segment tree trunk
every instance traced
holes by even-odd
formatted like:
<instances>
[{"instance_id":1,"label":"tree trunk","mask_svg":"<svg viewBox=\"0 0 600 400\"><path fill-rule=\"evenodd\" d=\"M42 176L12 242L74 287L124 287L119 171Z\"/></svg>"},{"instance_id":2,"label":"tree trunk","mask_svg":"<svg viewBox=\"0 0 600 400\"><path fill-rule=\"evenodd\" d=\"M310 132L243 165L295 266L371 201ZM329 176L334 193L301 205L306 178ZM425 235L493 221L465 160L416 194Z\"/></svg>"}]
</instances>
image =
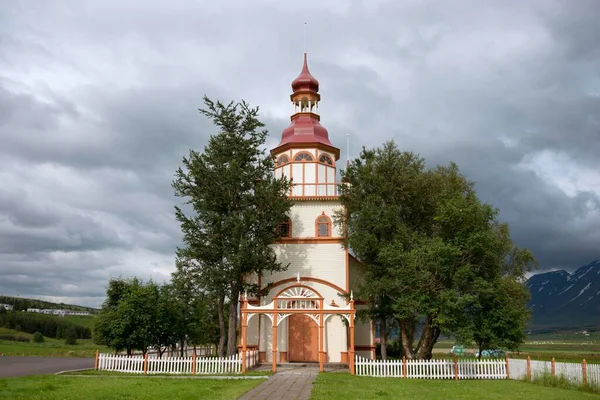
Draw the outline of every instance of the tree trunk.
<instances>
[{"instance_id":1,"label":"tree trunk","mask_svg":"<svg viewBox=\"0 0 600 400\"><path fill-rule=\"evenodd\" d=\"M233 355L237 353L237 310L239 293L239 289L231 289L231 297L229 307L229 314L227 346L227 356Z\"/></svg>"},{"instance_id":2,"label":"tree trunk","mask_svg":"<svg viewBox=\"0 0 600 400\"><path fill-rule=\"evenodd\" d=\"M222 358L225 354L224 350L225 350L226 331L225 327L224 312L224 295L219 295L218 304L218 312L219 326L220 334L218 346L218 356Z\"/></svg>"},{"instance_id":3,"label":"tree trunk","mask_svg":"<svg viewBox=\"0 0 600 400\"><path fill-rule=\"evenodd\" d=\"M184 355L185 339L183 336L180 340L180 357L184 357ZM186 355L187 357L187 354Z\"/></svg>"},{"instance_id":4,"label":"tree trunk","mask_svg":"<svg viewBox=\"0 0 600 400\"><path fill-rule=\"evenodd\" d=\"M432 357L433 346L434 346L439 336L440 332L439 328L433 326L433 316L429 315L426 319L417 348L417 352L416 357L419 359L431 359Z\"/></svg>"},{"instance_id":5,"label":"tree trunk","mask_svg":"<svg viewBox=\"0 0 600 400\"><path fill-rule=\"evenodd\" d=\"M386 320L382 319L379 324L380 330L380 342L381 356L382 360L387 360L387 331Z\"/></svg>"},{"instance_id":6,"label":"tree trunk","mask_svg":"<svg viewBox=\"0 0 600 400\"><path fill-rule=\"evenodd\" d=\"M399 321L401 336L401 340L403 352L404 356L408 359L415 359L413 347L414 337L414 327L415 321L408 319L403 319Z\"/></svg>"}]
</instances>

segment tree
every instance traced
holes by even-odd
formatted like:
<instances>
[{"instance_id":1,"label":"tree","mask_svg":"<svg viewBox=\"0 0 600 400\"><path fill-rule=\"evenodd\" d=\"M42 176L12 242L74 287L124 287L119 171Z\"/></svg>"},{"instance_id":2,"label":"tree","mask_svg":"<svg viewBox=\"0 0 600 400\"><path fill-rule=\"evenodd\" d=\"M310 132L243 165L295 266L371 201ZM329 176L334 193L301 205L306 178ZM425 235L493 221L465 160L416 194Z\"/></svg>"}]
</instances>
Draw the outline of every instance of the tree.
<instances>
[{"instance_id":1,"label":"tree","mask_svg":"<svg viewBox=\"0 0 600 400\"><path fill-rule=\"evenodd\" d=\"M205 109L200 109L201 113L211 119L219 130L217 134L211 136L203 154L190 149L189 155L183 158L183 167L177 170L173 185L176 195L185 199L191 209L186 213L182 207L176 207L176 217L182 226L184 247L177 249L177 266L188 276L194 276L207 293L217 299L220 333L219 353L223 353L226 332L228 356L236 352L237 336L237 311L239 295L245 290L256 293L259 288L243 279L254 274L259 276L267 271L278 271L287 267L278 263L271 245L276 240L276 229L279 223L285 219L291 205L286 196L291 184L284 178L276 179L273 172L274 167L272 158L265 153L264 146L267 134L263 123L258 120L258 108L250 108L246 102L224 104L212 101L204 96ZM225 327L225 300L229 298L229 315L227 327Z\"/></svg>"},{"instance_id":2,"label":"tree","mask_svg":"<svg viewBox=\"0 0 600 400\"><path fill-rule=\"evenodd\" d=\"M381 329L381 355L386 358L386 329L392 322L400 327L403 354L409 358L431 358L433 346L441 333L456 334L468 325L474 327L471 301L478 297L483 281L492 290L498 292L500 279L504 279L522 287L523 274L536 263L530 252L515 246L510 239L507 225L497 221L498 210L478 200L473 184L462 175L455 163L426 170L425 160L409 152L401 152L392 141L378 149L362 151L358 159L353 161L342 175L347 185L342 185L340 199L346 210L336 215L336 222L345 228L346 244L362 263L363 278L357 290L357 296L367 301L369 307L359 313L359 317L368 317L377 322ZM513 303L515 316L526 315L525 306ZM415 335L420 331L420 337L415 346Z\"/></svg>"},{"instance_id":3,"label":"tree","mask_svg":"<svg viewBox=\"0 0 600 400\"><path fill-rule=\"evenodd\" d=\"M77 343L77 337L76 333L74 329L69 329L66 335L65 345L76 345Z\"/></svg>"},{"instance_id":4,"label":"tree","mask_svg":"<svg viewBox=\"0 0 600 400\"><path fill-rule=\"evenodd\" d=\"M125 350L130 355L134 349L141 350L145 353L147 349L155 344L158 317L159 287L152 281L145 283L136 278L126 279L110 279L107 291L107 297L94 324L94 338L97 344L104 344L118 351Z\"/></svg>"},{"instance_id":5,"label":"tree","mask_svg":"<svg viewBox=\"0 0 600 400\"><path fill-rule=\"evenodd\" d=\"M46 340L45 339L42 333L38 331L36 331L33 336L33 342L38 343L42 343Z\"/></svg>"}]
</instances>

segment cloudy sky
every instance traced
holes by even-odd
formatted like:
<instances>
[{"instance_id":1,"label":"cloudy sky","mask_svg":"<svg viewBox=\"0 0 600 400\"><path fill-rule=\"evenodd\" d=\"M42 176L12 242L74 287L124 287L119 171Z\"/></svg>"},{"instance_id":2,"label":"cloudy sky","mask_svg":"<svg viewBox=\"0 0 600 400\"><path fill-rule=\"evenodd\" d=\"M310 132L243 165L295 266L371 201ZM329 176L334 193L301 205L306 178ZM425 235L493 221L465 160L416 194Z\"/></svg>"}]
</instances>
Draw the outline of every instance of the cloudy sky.
<instances>
[{"instance_id":1,"label":"cloudy sky","mask_svg":"<svg viewBox=\"0 0 600 400\"><path fill-rule=\"evenodd\" d=\"M402 148L422 154L431 165L454 160L477 185L479 196L501 208L501 218L510 223L515 242L533 250L544 270L573 269L600 257L600 2L595 0L485 1L176 1L32 1L4 1L0 7L0 293L95 305L101 304L109 276L137 276L161 281L169 278L180 233L172 211L176 201L170 183L187 148L202 149L214 129L198 112L204 94L224 101L244 99L259 107L270 132L269 148L277 144L281 130L289 123L291 82L300 72L304 42L304 21L308 22L309 67L321 84L321 120L345 158L345 134L350 134L352 157L364 145L373 147L393 138Z\"/></svg>"}]
</instances>

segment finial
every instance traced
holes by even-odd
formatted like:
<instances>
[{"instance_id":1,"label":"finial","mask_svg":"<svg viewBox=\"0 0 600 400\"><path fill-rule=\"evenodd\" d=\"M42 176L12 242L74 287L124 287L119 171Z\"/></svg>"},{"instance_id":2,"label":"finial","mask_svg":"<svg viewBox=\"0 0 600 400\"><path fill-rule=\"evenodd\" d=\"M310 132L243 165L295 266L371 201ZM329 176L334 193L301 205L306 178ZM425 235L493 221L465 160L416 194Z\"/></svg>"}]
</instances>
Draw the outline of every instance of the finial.
<instances>
[{"instance_id":1,"label":"finial","mask_svg":"<svg viewBox=\"0 0 600 400\"><path fill-rule=\"evenodd\" d=\"M306 55L307 51L307 22L304 22L304 52Z\"/></svg>"},{"instance_id":2,"label":"finial","mask_svg":"<svg viewBox=\"0 0 600 400\"><path fill-rule=\"evenodd\" d=\"M353 291L351 290L350 296L350 300L353 301Z\"/></svg>"},{"instance_id":3,"label":"finial","mask_svg":"<svg viewBox=\"0 0 600 400\"><path fill-rule=\"evenodd\" d=\"M300 282L300 275L298 271L297 274L297 282Z\"/></svg>"},{"instance_id":4,"label":"finial","mask_svg":"<svg viewBox=\"0 0 600 400\"><path fill-rule=\"evenodd\" d=\"M244 300L247 300L247 288L244 293Z\"/></svg>"},{"instance_id":5,"label":"finial","mask_svg":"<svg viewBox=\"0 0 600 400\"><path fill-rule=\"evenodd\" d=\"M349 145L350 147L350 135L351 134L347 133L347 152L346 150L347 160L346 167L348 168L350 164Z\"/></svg>"}]
</instances>

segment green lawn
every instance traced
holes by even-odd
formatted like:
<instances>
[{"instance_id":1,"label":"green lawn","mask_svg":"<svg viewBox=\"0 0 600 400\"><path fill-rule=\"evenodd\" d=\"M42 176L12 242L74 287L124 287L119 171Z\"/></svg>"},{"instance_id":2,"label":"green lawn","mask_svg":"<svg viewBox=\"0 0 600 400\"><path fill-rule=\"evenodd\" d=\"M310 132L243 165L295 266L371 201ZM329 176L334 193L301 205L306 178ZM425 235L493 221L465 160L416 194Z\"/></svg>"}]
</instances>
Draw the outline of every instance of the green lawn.
<instances>
[{"instance_id":1,"label":"green lawn","mask_svg":"<svg viewBox=\"0 0 600 400\"><path fill-rule=\"evenodd\" d=\"M600 399L598 395L571 390L544 387L524 382L503 380L499 381L478 381L426 380L387 378L358 377L347 374L335 373L337 374L320 374L314 385L311 400L392 399L426 399L430 400L471 399L550 400L568 400Z\"/></svg>"},{"instance_id":2,"label":"green lawn","mask_svg":"<svg viewBox=\"0 0 600 400\"><path fill-rule=\"evenodd\" d=\"M78 339L78 345L66 345L64 339L60 339L45 338L45 342L43 343L9 341L5 340L0 340L0 353L9 356L61 356L84 357L94 357L96 350L106 353L113 353L108 348L94 344L91 339ZM4 328L0 328L0 334L11 334L29 338L31 339L33 335Z\"/></svg>"},{"instance_id":3,"label":"green lawn","mask_svg":"<svg viewBox=\"0 0 600 400\"><path fill-rule=\"evenodd\" d=\"M223 379L219 380L197 379L143 378L111 377L74 377L50 375L41 375L22 378L16 378L0 379L0 399L55 400L74 400L87 399L91 400L110 399L209 399L213 400L230 399L235 399L258 384L263 383L263 379L243 380Z\"/></svg>"}]
</instances>

